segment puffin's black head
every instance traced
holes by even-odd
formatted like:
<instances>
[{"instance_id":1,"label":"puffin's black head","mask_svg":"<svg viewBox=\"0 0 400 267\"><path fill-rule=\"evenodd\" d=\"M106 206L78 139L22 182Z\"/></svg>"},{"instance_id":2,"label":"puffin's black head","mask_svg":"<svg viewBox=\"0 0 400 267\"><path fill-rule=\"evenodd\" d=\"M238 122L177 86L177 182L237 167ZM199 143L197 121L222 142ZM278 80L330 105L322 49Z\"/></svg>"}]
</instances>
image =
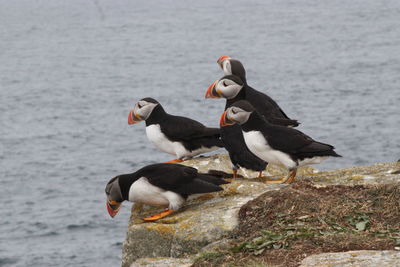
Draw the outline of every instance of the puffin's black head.
<instances>
[{"instance_id":1,"label":"puffin's black head","mask_svg":"<svg viewBox=\"0 0 400 267\"><path fill-rule=\"evenodd\" d=\"M242 63L238 60L232 59L231 57L227 56L221 56L217 61L218 64L224 72L225 75L234 75L239 76L245 83L246 79L246 72Z\"/></svg>"},{"instance_id":2,"label":"puffin's black head","mask_svg":"<svg viewBox=\"0 0 400 267\"><path fill-rule=\"evenodd\" d=\"M106 206L107 204L107 210L111 217L113 217L117 214L124 199L123 200L121 189L119 183L119 176L117 176L113 178L107 183L105 190L105 192L107 196L107 201Z\"/></svg>"},{"instance_id":3,"label":"puffin's black head","mask_svg":"<svg viewBox=\"0 0 400 267\"><path fill-rule=\"evenodd\" d=\"M153 98L149 97L147 97L140 100L141 101L145 101L150 103L159 104L159 102Z\"/></svg>"},{"instance_id":4,"label":"puffin's black head","mask_svg":"<svg viewBox=\"0 0 400 267\"><path fill-rule=\"evenodd\" d=\"M251 113L255 111L255 109L248 101L244 100L241 100L236 102L228 108L226 110L222 115L220 121L220 126L222 127L235 124L235 123L242 124L246 122L249 118L251 114Z\"/></svg>"},{"instance_id":5,"label":"puffin's black head","mask_svg":"<svg viewBox=\"0 0 400 267\"><path fill-rule=\"evenodd\" d=\"M130 112L128 116L128 124L134 124L147 119L150 115L155 107L158 105L160 105L158 101L152 98L148 97L141 99L134 107Z\"/></svg>"},{"instance_id":6,"label":"puffin's black head","mask_svg":"<svg viewBox=\"0 0 400 267\"><path fill-rule=\"evenodd\" d=\"M209 86L206 92L205 98L218 98L222 97L227 99L231 99L237 96L237 95L243 87L244 83L240 77L235 75L226 75Z\"/></svg>"}]
</instances>

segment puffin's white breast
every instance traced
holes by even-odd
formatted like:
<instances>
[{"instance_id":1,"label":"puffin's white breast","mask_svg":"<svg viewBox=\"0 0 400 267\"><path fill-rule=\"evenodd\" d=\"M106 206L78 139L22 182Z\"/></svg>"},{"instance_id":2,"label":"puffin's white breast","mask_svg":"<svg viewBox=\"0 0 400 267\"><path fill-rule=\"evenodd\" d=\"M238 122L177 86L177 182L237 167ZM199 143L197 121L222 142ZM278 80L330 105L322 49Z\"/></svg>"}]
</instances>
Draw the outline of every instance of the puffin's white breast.
<instances>
[{"instance_id":1,"label":"puffin's white breast","mask_svg":"<svg viewBox=\"0 0 400 267\"><path fill-rule=\"evenodd\" d=\"M296 167L296 162L292 160L290 156L287 154L278 150L272 149L263 135L260 131L256 131L244 132L243 130L243 134L245 142L250 151L260 158L269 163L277 165L281 164L290 169Z\"/></svg>"},{"instance_id":2,"label":"puffin's white breast","mask_svg":"<svg viewBox=\"0 0 400 267\"><path fill-rule=\"evenodd\" d=\"M183 157L184 156L190 152L186 150L184 146L179 142L174 142L169 140L162 132L159 124L153 124L146 127L146 133L149 140L160 150L166 153L170 154L175 155L179 158Z\"/></svg>"},{"instance_id":3,"label":"puffin's white breast","mask_svg":"<svg viewBox=\"0 0 400 267\"><path fill-rule=\"evenodd\" d=\"M151 184L146 177L141 177L131 185L129 192L129 201L151 205L169 206L170 209L177 210L182 206L185 201L183 197L176 193L171 191L164 190L158 187Z\"/></svg>"}]
</instances>

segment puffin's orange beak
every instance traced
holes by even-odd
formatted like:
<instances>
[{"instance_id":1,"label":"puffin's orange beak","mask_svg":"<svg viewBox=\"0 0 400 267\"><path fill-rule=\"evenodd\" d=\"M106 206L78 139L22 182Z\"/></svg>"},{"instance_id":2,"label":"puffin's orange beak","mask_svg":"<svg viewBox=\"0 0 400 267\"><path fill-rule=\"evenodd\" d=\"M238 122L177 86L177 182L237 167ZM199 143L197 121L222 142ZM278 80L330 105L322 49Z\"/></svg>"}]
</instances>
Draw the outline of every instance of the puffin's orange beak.
<instances>
[{"instance_id":1,"label":"puffin's orange beak","mask_svg":"<svg viewBox=\"0 0 400 267\"><path fill-rule=\"evenodd\" d=\"M107 206L107 210L109 214L112 218L117 214L120 209L121 204L120 202L112 201L107 200L106 204Z\"/></svg>"},{"instance_id":2,"label":"puffin's orange beak","mask_svg":"<svg viewBox=\"0 0 400 267\"><path fill-rule=\"evenodd\" d=\"M205 98L219 98L222 96L217 92L219 91L215 90L215 85L217 84L218 80L214 82L208 87L208 88L205 95Z\"/></svg>"},{"instance_id":3,"label":"puffin's orange beak","mask_svg":"<svg viewBox=\"0 0 400 267\"><path fill-rule=\"evenodd\" d=\"M228 119L230 118L227 118L227 111L224 111L222 115L221 114L220 122L220 126L222 127L231 125L236 124L232 121Z\"/></svg>"},{"instance_id":4,"label":"puffin's orange beak","mask_svg":"<svg viewBox=\"0 0 400 267\"><path fill-rule=\"evenodd\" d=\"M139 115L134 112L134 110L131 110L128 116L128 123L129 125L138 123L139 122L142 120Z\"/></svg>"},{"instance_id":5,"label":"puffin's orange beak","mask_svg":"<svg viewBox=\"0 0 400 267\"><path fill-rule=\"evenodd\" d=\"M218 58L217 63L222 69L222 62L227 59L231 59L230 58L229 56L222 56Z\"/></svg>"}]
</instances>

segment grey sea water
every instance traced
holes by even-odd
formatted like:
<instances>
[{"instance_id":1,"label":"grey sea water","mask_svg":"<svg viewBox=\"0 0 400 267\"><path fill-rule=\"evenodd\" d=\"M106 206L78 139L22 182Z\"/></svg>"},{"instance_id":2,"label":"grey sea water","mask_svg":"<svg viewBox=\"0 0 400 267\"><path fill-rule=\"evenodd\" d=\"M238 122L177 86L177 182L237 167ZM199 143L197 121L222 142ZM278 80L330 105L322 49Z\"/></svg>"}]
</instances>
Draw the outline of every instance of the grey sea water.
<instances>
[{"instance_id":1,"label":"grey sea water","mask_svg":"<svg viewBox=\"0 0 400 267\"><path fill-rule=\"evenodd\" d=\"M211 126L217 126L224 104L224 100L204 100L205 89L216 79L223 76L215 61L220 55L228 55L240 59L247 69L249 84L273 97L289 115L302 123L300 129L316 139L333 144L344 158L328 160L317 167L323 170L398 160L400 155L400 2L396 0L275 1L271 0L231 1L155 0L151 1L61 0L0 0L0 204L0 266L120 266L121 248L129 219L130 205L126 204L114 219L110 218L105 208L104 186L116 174L131 172L149 163L171 160L171 156L159 152L147 141L143 124L127 126L128 111L138 99L149 95L158 99L170 113L189 116Z\"/></svg>"}]
</instances>

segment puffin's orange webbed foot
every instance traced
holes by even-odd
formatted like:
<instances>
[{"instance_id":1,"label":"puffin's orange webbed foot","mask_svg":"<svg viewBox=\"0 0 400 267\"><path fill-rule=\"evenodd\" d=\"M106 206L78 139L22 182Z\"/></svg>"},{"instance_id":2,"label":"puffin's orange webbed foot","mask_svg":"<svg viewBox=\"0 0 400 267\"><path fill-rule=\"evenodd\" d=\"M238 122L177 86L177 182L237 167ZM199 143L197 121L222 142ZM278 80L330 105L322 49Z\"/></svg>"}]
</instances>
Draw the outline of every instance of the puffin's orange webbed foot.
<instances>
[{"instance_id":1,"label":"puffin's orange webbed foot","mask_svg":"<svg viewBox=\"0 0 400 267\"><path fill-rule=\"evenodd\" d=\"M297 170L293 170L291 171L290 171L288 176L280 179L274 180L269 179L264 181L267 184L289 184L293 183L295 179L296 173Z\"/></svg>"},{"instance_id":2,"label":"puffin's orange webbed foot","mask_svg":"<svg viewBox=\"0 0 400 267\"><path fill-rule=\"evenodd\" d=\"M175 211L173 210L168 209L160 213L149 217L143 218L143 220L148 221L155 221L165 217L169 215Z\"/></svg>"}]
</instances>

